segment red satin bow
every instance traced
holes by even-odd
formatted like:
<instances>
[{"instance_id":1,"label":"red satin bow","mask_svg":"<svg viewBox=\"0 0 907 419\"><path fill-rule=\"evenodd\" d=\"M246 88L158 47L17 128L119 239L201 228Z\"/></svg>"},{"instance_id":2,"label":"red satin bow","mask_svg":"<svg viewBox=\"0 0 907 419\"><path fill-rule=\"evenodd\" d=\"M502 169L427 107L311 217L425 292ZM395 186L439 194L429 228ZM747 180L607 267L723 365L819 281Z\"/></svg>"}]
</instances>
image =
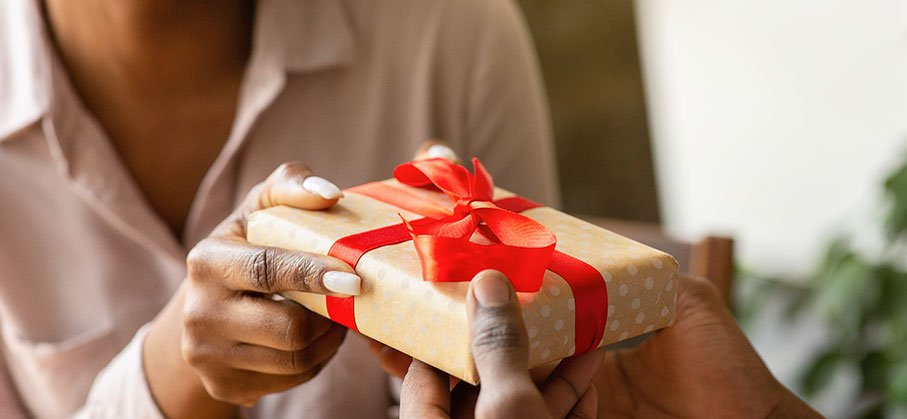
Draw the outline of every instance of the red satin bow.
<instances>
[{"instance_id":1,"label":"red satin bow","mask_svg":"<svg viewBox=\"0 0 907 419\"><path fill-rule=\"evenodd\" d=\"M423 278L430 281L445 282L469 281L477 273L486 269L494 269L503 272L511 281L518 292L534 292L540 289L544 274L548 267L556 244L556 237L548 228L530 218L501 208L492 203L494 188L491 177L478 160L473 158L475 174L471 174L465 167L443 159L434 159L410 162L398 166L394 172L395 178L402 183L417 187L433 185L445 193L457 206L438 218L426 218L403 222L411 235L421 262ZM487 244L476 243L477 234L491 242Z\"/></svg>"}]
</instances>

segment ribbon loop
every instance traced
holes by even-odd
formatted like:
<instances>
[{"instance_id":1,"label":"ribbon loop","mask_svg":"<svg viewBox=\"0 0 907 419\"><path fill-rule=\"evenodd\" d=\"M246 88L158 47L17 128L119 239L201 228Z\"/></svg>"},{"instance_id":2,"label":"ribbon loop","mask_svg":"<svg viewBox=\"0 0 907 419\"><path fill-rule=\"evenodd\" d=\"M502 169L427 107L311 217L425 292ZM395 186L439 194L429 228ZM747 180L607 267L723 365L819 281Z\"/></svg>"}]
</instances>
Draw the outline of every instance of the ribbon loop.
<instances>
[{"instance_id":1,"label":"ribbon loop","mask_svg":"<svg viewBox=\"0 0 907 419\"><path fill-rule=\"evenodd\" d=\"M456 204L453 213L442 218L428 218L412 221L404 220L404 224L411 235L420 260L424 280L440 282L456 282L469 281L477 273L486 269L496 269L505 274L512 282L517 292L534 292L539 290L556 245L556 237L549 229L532 219L499 207L492 202L494 189L492 178L479 161L473 158L474 175L462 166L443 159L432 159L405 163L395 168L394 175L399 182L415 187L434 186L446 194ZM483 243L478 237L484 237L488 243Z\"/></svg>"},{"instance_id":2,"label":"ribbon loop","mask_svg":"<svg viewBox=\"0 0 907 419\"><path fill-rule=\"evenodd\" d=\"M394 174L399 181L409 186L432 187L443 190L455 205L454 209L411 191L406 187L393 187L382 181L359 186L349 190L426 217L344 237L335 242L327 254L345 261L355 268L363 254L379 247L413 240L422 266L423 278L430 280L469 281L480 269L497 268L510 278L517 291L538 291L545 268L562 277L570 287L575 303L575 355L594 350L602 339L607 321L608 294L604 279L596 268L577 258L554 250L553 234L536 222L527 223L506 213L517 213L540 207L537 203L515 195L489 202L494 189L491 177L478 161L474 159L475 173L473 178L465 168L443 161L427 161L398 167ZM326 306L330 318L357 331L354 297L343 298L326 296ZM524 238L528 242L538 242L539 247L519 247ZM551 239L550 247L542 245Z\"/></svg>"}]
</instances>

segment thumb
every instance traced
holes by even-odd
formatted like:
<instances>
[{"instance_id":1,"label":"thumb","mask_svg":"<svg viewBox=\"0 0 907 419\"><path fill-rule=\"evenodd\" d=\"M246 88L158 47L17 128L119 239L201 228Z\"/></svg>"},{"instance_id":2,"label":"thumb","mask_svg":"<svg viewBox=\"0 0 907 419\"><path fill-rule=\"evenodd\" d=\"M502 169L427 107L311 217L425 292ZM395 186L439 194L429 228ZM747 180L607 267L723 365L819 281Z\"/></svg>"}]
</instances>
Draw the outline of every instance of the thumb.
<instances>
[{"instance_id":1,"label":"thumb","mask_svg":"<svg viewBox=\"0 0 907 419\"><path fill-rule=\"evenodd\" d=\"M414 160L422 160L434 158L442 158L457 163L459 159L455 151L440 140L427 140L417 151Z\"/></svg>"},{"instance_id":2,"label":"thumb","mask_svg":"<svg viewBox=\"0 0 907 419\"><path fill-rule=\"evenodd\" d=\"M247 198L252 210L256 210L280 205L284 205L302 209L316 210L328 208L337 202L344 194L336 185L325 179L314 175L308 167L298 162L283 163L270 175L257 191L253 190Z\"/></svg>"},{"instance_id":3,"label":"thumb","mask_svg":"<svg viewBox=\"0 0 907 419\"><path fill-rule=\"evenodd\" d=\"M451 403L451 397L448 387L448 376L414 358L403 380L400 397L400 418L421 418L444 419L450 417Z\"/></svg>"},{"instance_id":4,"label":"thumb","mask_svg":"<svg viewBox=\"0 0 907 419\"><path fill-rule=\"evenodd\" d=\"M326 179L313 175L312 171L305 165L297 162L289 162L281 165L263 182L258 184L250 190L239 207L213 231L213 236L237 236L245 239L246 222L251 214L256 211L280 205L309 210L321 210L329 208L338 202L344 194L338 187Z\"/></svg>"},{"instance_id":5,"label":"thumb","mask_svg":"<svg viewBox=\"0 0 907 419\"><path fill-rule=\"evenodd\" d=\"M528 370L528 340L519 302L509 280L501 272L490 270L478 273L471 283L467 299L471 330L471 347L483 388L512 387L516 384L533 385Z\"/></svg>"}]
</instances>

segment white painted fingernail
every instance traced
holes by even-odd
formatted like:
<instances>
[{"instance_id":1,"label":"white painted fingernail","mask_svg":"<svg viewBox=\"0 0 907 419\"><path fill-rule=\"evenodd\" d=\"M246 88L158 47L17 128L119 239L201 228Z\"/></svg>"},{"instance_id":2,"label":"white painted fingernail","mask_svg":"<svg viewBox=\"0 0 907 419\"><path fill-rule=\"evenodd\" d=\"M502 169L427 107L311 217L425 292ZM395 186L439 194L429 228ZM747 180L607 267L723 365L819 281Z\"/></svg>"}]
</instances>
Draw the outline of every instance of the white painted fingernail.
<instances>
[{"instance_id":1,"label":"white painted fingernail","mask_svg":"<svg viewBox=\"0 0 907 419\"><path fill-rule=\"evenodd\" d=\"M342 294L351 295L360 295L361 278L355 274L339 271L328 271L323 276L323 281L326 288L331 291Z\"/></svg>"},{"instance_id":2,"label":"white painted fingernail","mask_svg":"<svg viewBox=\"0 0 907 419\"><path fill-rule=\"evenodd\" d=\"M446 159L450 161L455 161L458 159L456 153L450 148L444 145L437 144L427 148L426 155L430 158L441 158Z\"/></svg>"},{"instance_id":3,"label":"white painted fingernail","mask_svg":"<svg viewBox=\"0 0 907 419\"><path fill-rule=\"evenodd\" d=\"M303 188L320 196L325 199L334 199L342 197L343 195L342 191L335 185L322 177L314 176L308 176L302 183Z\"/></svg>"}]
</instances>

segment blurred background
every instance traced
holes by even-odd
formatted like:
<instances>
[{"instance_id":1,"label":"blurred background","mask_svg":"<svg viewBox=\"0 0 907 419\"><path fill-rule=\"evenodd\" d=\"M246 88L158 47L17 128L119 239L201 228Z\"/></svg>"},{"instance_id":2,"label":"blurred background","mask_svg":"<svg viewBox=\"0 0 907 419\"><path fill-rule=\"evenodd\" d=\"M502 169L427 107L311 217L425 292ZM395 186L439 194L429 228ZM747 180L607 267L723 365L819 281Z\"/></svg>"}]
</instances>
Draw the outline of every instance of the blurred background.
<instances>
[{"instance_id":1,"label":"blurred background","mask_svg":"<svg viewBox=\"0 0 907 419\"><path fill-rule=\"evenodd\" d=\"M897 0L848 1L842 0L646 0L553 2L541 0L520 0L538 51L551 104L565 209L605 223L617 223L655 245L673 246L717 235L733 268L727 279L734 292L728 298L760 353L778 377L830 417L907 417L907 303L907 248L904 241L907 216L907 3ZM691 258L696 246L677 249ZM686 268L697 270L695 259Z\"/></svg>"}]
</instances>

